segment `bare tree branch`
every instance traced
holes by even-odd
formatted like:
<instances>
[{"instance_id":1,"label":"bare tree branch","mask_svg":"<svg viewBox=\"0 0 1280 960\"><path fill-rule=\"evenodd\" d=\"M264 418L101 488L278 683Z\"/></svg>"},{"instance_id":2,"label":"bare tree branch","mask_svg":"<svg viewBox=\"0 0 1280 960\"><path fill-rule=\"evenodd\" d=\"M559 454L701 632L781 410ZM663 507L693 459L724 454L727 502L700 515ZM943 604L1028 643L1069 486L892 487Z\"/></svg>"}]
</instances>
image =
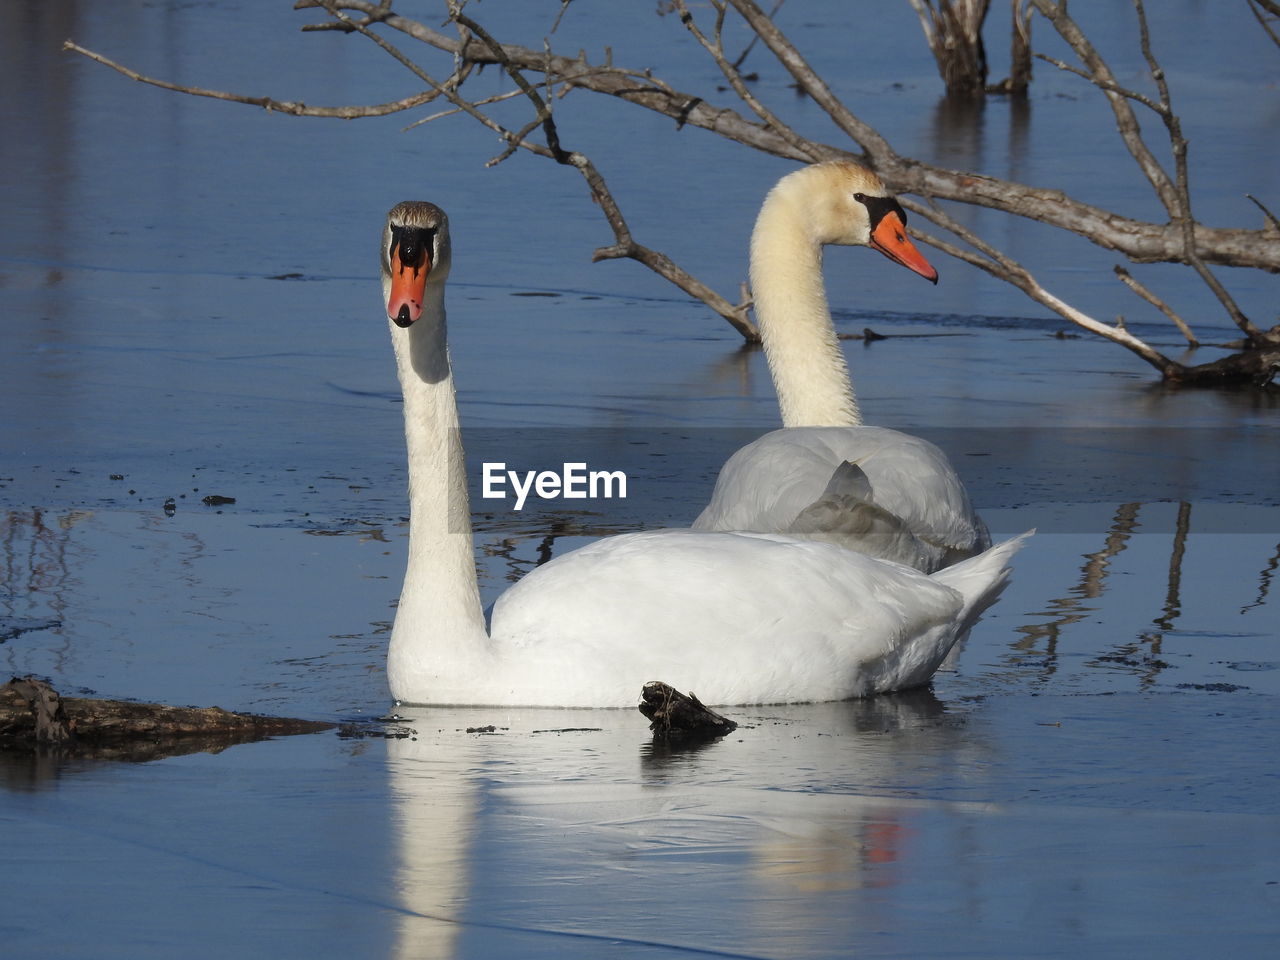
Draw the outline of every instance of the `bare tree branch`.
<instances>
[{"instance_id":1,"label":"bare tree branch","mask_svg":"<svg viewBox=\"0 0 1280 960\"><path fill-rule=\"evenodd\" d=\"M1087 73L1080 73L1102 89L1111 105L1122 140L1151 184L1161 203L1173 218L1179 217L1179 198L1175 186L1143 140L1138 121L1128 101L1138 100L1157 112L1161 112L1160 106L1119 85L1109 67L1076 23L1067 13L1065 3L1048 0L1032 0L1039 13L1047 18L1084 64Z\"/></svg>"},{"instance_id":2,"label":"bare tree branch","mask_svg":"<svg viewBox=\"0 0 1280 960\"><path fill-rule=\"evenodd\" d=\"M1032 78L1031 20L1030 11L1030 0L1011 0L1012 12L1011 64L1008 92L1018 96L1025 96Z\"/></svg>"},{"instance_id":3,"label":"bare tree branch","mask_svg":"<svg viewBox=\"0 0 1280 960\"><path fill-rule=\"evenodd\" d=\"M583 54L573 58L546 54L517 45L503 44L504 55L517 69L550 70L579 88L614 97L672 118L679 125L694 126L779 157L809 162L813 151L823 159L851 158L869 161L892 189L1000 210L1073 232L1136 263L1183 262L1184 239L1177 225L1143 222L1070 198L1065 193L938 167L898 156L880 134L839 105L837 125L866 150L865 156L814 141L809 152L799 152L785 138L761 123L752 123L733 110L713 106L697 95L681 92L640 71L630 71L608 65L590 65ZM1202 227L1196 231L1196 254L1205 262L1280 272L1280 237L1258 230ZM813 72L791 44L752 0L730 0L762 38L810 97L824 90L826 100L839 103L825 86L808 86L800 77L813 78ZM343 0L334 5L359 12L451 55L458 53L459 41L415 21L384 11L380 5L361 0ZM477 63L498 63L493 57L472 50L471 59ZM297 7L317 7L323 0L298 0Z\"/></svg>"},{"instance_id":4,"label":"bare tree branch","mask_svg":"<svg viewBox=\"0 0 1280 960\"><path fill-rule=\"evenodd\" d=\"M1185 374L1185 367L1167 357L1124 329L1121 323L1113 326L1101 322L1073 307L1043 287L1030 271L1013 259L994 248L946 213L934 202L925 205L909 200L901 200L904 206L946 229L976 249L981 255L957 246L941 238L916 230L910 231L921 241L982 270L1022 290L1027 296L1061 316L1068 321L1127 348L1157 369L1165 379L1178 379Z\"/></svg>"},{"instance_id":5,"label":"bare tree branch","mask_svg":"<svg viewBox=\"0 0 1280 960\"><path fill-rule=\"evenodd\" d=\"M903 196L904 205L944 229L961 242L919 233L920 240L1011 284L1066 319L1128 348L1173 380L1196 378L1198 369L1175 363L1123 328L1090 318L1045 289L1026 267L981 239L945 212L938 200L987 207L1071 232L1136 262L1173 262L1191 265L1210 287L1254 345L1275 347L1280 329L1262 334L1244 315L1207 265L1230 265L1280 272L1280 222L1257 200L1266 218L1263 229L1215 228L1195 222L1192 212L1185 139L1171 102L1168 84L1151 48L1142 0L1135 0L1143 50L1158 96L1124 88L1067 12L1065 1L1013 0L1015 46L1029 50L1029 12L1033 6L1067 42L1083 66L1043 58L1097 86L1108 99L1122 140L1169 215L1168 223L1147 223L1081 202L1059 191L933 166L898 154L884 137L841 102L756 0L707 0L715 19L709 30L695 20L688 0L669 0L683 24L717 66L748 116L677 89L650 71L617 67L607 47L600 62L589 61L585 50L572 57L557 54L545 39L540 48L503 43L465 11L467 0L445 0L456 37L392 12L390 0L298 0L296 7L324 9L330 19L304 28L363 34L412 73L428 90L392 104L341 108L317 108L259 97L245 97L151 80L68 41L67 48L137 79L183 92L263 106L292 116L379 116L442 99L451 106L416 123L463 112L501 137L504 149L488 162L496 165L520 149L577 169L613 232L615 242L594 251L593 260L635 258L713 308L751 342L759 337L748 317L748 297L735 306L698 281L661 253L637 243L605 180L587 156L562 146L552 107L561 98L577 90L613 97L764 152L804 162L838 158L859 159L873 166L892 190L924 198L922 203ZM732 8L799 87L863 153L806 138L755 94L723 47L726 18ZM414 39L452 59L450 75L441 83L384 37L386 30ZM1133 105L1140 104L1161 117L1175 160L1172 175L1159 162L1142 135ZM484 65L498 65L518 89L478 100L462 95L463 84ZM987 0L911 0L923 19L925 6L937 18L985 11ZM527 99L532 112L519 129L507 128L483 108L517 97ZM1191 343L1196 341L1175 313L1120 267L1121 279L1177 322ZM1273 352L1261 351L1250 362L1260 377L1268 372ZM562 0L554 24L558 26L570 3Z\"/></svg>"},{"instance_id":6,"label":"bare tree branch","mask_svg":"<svg viewBox=\"0 0 1280 960\"><path fill-rule=\"evenodd\" d=\"M1266 220L1269 230L1274 233L1280 234L1280 220L1264 204L1251 194L1246 194L1246 197L1256 205L1262 212Z\"/></svg>"},{"instance_id":7,"label":"bare tree branch","mask_svg":"<svg viewBox=\"0 0 1280 960\"><path fill-rule=\"evenodd\" d=\"M865 149L873 165L879 165L880 158L896 157L886 140L868 124L856 117L834 94L787 38L753 0L729 0L737 11L799 84L800 88L824 110L840 130Z\"/></svg>"},{"instance_id":8,"label":"bare tree branch","mask_svg":"<svg viewBox=\"0 0 1280 960\"><path fill-rule=\"evenodd\" d=\"M714 43L704 35L695 22L684 0L673 0L682 22L704 48L714 59L736 94L763 122L767 128L781 135L799 152L808 156L812 162L822 158L811 150L811 144L782 122L756 98L747 86L736 66L730 63L724 53L722 37L726 8L724 0L711 0L713 8L717 11Z\"/></svg>"},{"instance_id":9,"label":"bare tree branch","mask_svg":"<svg viewBox=\"0 0 1280 960\"><path fill-rule=\"evenodd\" d=\"M982 35L983 25L989 9L990 0L935 0L917 0L909 0L919 19L928 44L933 53L948 94L960 97L978 97L985 93L988 69Z\"/></svg>"},{"instance_id":10,"label":"bare tree branch","mask_svg":"<svg viewBox=\"0 0 1280 960\"><path fill-rule=\"evenodd\" d=\"M759 333L747 315L747 304L733 305L685 271L667 256L636 242L615 199L590 159L581 153L566 151L562 146L548 100L544 100L505 55L503 47L479 24L462 13L460 4L450 0L451 17L486 44L502 64L503 68L536 108L535 124L542 126L551 157L559 163L575 167L586 180L593 199L602 210L615 235L615 244L598 249L593 256L593 263L605 259L629 258L641 263L709 306L730 323L749 342L759 342ZM546 74L549 87L551 76L549 70Z\"/></svg>"},{"instance_id":11,"label":"bare tree branch","mask_svg":"<svg viewBox=\"0 0 1280 960\"><path fill-rule=\"evenodd\" d=\"M1192 213L1187 159L1188 143L1182 132L1180 119L1173 109L1166 74L1154 56L1151 46L1149 29L1142 0L1134 0L1134 6L1139 20L1141 49L1159 93L1160 101L1159 114L1164 122L1174 155L1177 197L1175 220L1179 222L1183 230L1185 258L1211 289L1231 318L1252 342L1261 343L1263 333L1245 316L1227 290L1197 255L1195 240L1197 225Z\"/></svg>"},{"instance_id":12,"label":"bare tree branch","mask_svg":"<svg viewBox=\"0 0 1280 960\"><path fill-rule=\"evenodd\" d=\"M1199 342L1183 318L1178 314L1166 303L1158 297L1143 284L1135 278L1122 266L1116 265L1113 269L1119 279L1142 298L1165 314L1177 327L1192 347L1198 346Z\"/></svg>"},{"instance_id":13,"label":"bare tree branch","mask_svg":"<svg viewBox=\"0 0 1280 960\"><path fill-rule=\"evenodd\" d=\"M439 91L431 90L383 104L360 106L341 106L335 107L309 106L301 102L277 100L266 96L250 96L172 83L146 76L67 39L63 44L62 50L77 53L106 66L136 81L161 88L190 95L258 106L267 110L291 116L350 119L386 116L428 103L439 97Z\"/></svg>"},{"instance_id":14,"label":"bare tree branch","mask_svg":"<svg viewBox=\"0 0 1280 960\"><path fill-rule=\"evenodd\" d=\"M1171 217L1171 224L1181 231L1183 242L1181 261L1190 265L1211 289L1231 318L1252 342L1261 342L1263 334L1242 312L1232 297L1199 256L1196 240L1197 226L1192 214L1187 161L1187 139L1182 135L1180 119L1173 110L1166 76L1152 50L1149 29L1142 0L1133 0L1139 24L1140 47L1158 92L1158 101L1118 85L1109 68L1073 20L1066 14L1066 3L1054 3L1049 0L1033 0L1040 13L1048 18L1088 68L1086 73L1058 63L1073 73L1084 76L1103 90L1111 103L1121 137ZM1172 181L1144 141L1129 101L1142 103L1158 115L1166 128L1175 164L1175 175Z\"/></svg>"},{"instance_id":15,"label":"bare tree branch","mask_svg":"<svg viewBox=\"0 0 1280 960\"><path fill-rule=\"evenodd\" d=\"M759 35L753 33L751 39L744 48L742 52L732 63L733 69L738 70L741 68L747 57L755 46L759 39ZM771 21L780 10L786 0L775 0L774 6L770 11L768 16Z\"/></svg>"},{"instance_id":16,"label":"bare tree branch","mask_svg":"<svg viewBox=\"0 0 1280 960\"><path fill-rule=\"evenodd\" d=\"M1250 9L1266 33L1275 44L1280 48L1280 35L1273 29L1272 24L1280 20L1280 4L1270 0L1249 0ZM1270 14L1270 20L1263 13Z\"/></svg>"}]
</instances>

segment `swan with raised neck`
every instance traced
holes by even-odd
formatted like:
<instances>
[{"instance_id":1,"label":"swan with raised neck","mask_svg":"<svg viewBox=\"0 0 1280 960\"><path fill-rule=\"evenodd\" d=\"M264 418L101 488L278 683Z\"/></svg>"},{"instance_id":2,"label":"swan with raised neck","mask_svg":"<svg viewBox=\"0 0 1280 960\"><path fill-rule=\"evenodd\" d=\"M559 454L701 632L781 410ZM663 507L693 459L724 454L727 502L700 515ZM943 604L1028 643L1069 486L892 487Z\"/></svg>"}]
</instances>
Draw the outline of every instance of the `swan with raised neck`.
<instances>
[{"instance_id":1,"label":"swan with raised neck","mask_svg":"<svg viewBox=\"0 0 1280 960\"><path fill-rule=\"evenodd\" d=\"M750 276L758 323L784 426L736 452L721 470L710 502L693 524L697 530L742 530L810 537L930 572L986 549L991 539L943 451L918 437L864 424L824 292L821 250L828 244L868 246L936 284L937 273L906 236L906 213L874 172L852 161L832 161L801 168L779 180L763 201L750 241Z\"/></svg>"},{"instance_id":2,"label":"swan with raised neck","mask_svg":"<svg viewBox=\"0 0 1280 960\"><path fill-rule=\"evenodd\" d=\"M381 254L383 292L404 405L410 504L409 555L395 622L396 636L432 637L440 655L472 660L489 645L476 574L464 459L453 375L448 355L445 291L452 255L447 214L434 203L403 201L389 212L383 232ZM392 641L392 673L416 667L400 665L400 659L415 660L414 645Z\"/></svg>"},{"instance_id":3,"label":"swan with raised neck","mask_svg":"<svg viewBox=\"0 0 1280 960\"><path fill-rule=\"evenodd\" d=\"M779 401L784 426L858 426L863 422L831 316L822 278L822 250L828 244L870 246L936 284L937 274L905 234L905 212L875 174L863 166L847 161L831 161L802 168L782 178L765 197L752 232L750 248L750 280L760 334Z\"/></svg>"},{"instance_id":4,"label":"swan with raised neck","mask_svg":"<svg viewBox=\"0 0 1280 960\"><path fill-rule=\"evenodd\" d=\"M496 600L487 630L475 566L458 414L447 344L444 287L450 264L449 221L441 209L428 203L402 203L391 210L382 236L382 291L403 395L410 484L410 525L407 567L388 652L388 677L393 697L407 703L531 706L632 707L643 684L658 677L713 704L834 700L924 684L975 617L999 595L1009 576L1008 560L1021 541L1010 541L934 577L832 546L793 538L662 530L605 538L538 566Z\"/></svg>"}]
</instances>

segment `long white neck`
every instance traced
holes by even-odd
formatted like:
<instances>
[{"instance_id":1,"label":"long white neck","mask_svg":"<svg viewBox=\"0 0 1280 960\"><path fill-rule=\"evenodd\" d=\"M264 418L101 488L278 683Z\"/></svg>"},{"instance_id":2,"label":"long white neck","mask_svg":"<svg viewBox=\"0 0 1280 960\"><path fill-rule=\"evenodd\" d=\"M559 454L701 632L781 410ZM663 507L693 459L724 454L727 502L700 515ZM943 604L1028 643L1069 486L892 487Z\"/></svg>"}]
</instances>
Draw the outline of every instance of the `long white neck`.
<instances>
[{"instance_id":1,"label":"long white neck","mask_svg":"<svg viewBox=\"0 0 1280 960\"><path fill-rule=\"evenodd\" d=\"M394 679L401 669L435 672L434 663L455 666L483 654L488 644L474 558L464 458L454 386L447 350L443 281L427 285L421 318L405 330L392 325L392 337L403 396L408 459L410 506L409 558L389 650L389 671Z\"/></svg>"},{"instance_id":2,"label":"long white neck","mask_svg":"<svg viewBox=\"0 0 1280 960\"><path fill-rule=\"evenodd\" d=\"M765 200L753 230L750 253L750 278L758 324L785 426L846 426L862 424L846 362L835 332L825 294L822 275L822 248L808 227L804 203L795 191L786 189L773 189Z\"/></svg>"}]
</instances>

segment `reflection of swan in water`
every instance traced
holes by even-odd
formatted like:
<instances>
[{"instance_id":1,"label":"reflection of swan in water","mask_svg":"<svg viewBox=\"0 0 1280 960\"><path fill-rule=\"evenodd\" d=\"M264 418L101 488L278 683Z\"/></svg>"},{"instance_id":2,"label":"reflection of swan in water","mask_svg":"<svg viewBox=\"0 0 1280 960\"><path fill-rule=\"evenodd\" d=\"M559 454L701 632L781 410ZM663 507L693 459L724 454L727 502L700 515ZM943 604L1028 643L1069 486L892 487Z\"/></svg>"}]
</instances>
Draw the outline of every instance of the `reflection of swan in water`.
<instances>
[{"instance_id":1,"label":"reflection of swan in water","mask_svg":"<svg viewBox=\"0 0 1280 960\"><path fill-rule=\"evenodd\" d=\"M892 883L920 812L929 806L864 792L893 790L904 781L922 789L983 754L983 747L962 725L940 723L941 704L930 696L913 694L844 703L770 708L735 714L754 725L742 735L667 764L645 761L648 741L641 718L610 712L465 708L408 709L417 737L387 742L400 909L394 955L401 958L528 955L615 956L620 947L662 944L794 957L836 955L856 932L849 891ZM838 783L831 770L856 774L857 788ZM493 734L465 733L493 725Z\"/></svg>"},{"instance_id":2,"label":"reflection of swan in water","mask_svg":"<svg viewBox=\"0 0 1280 960\"><path fill-rule=\"evenodd\" d=\"M869 246L936 283L937 274L906 236L905 212L874 173L858 164L842 161L815 164L780 179L763 203L751 236L750 271L756 314L784 425L733 454L721 471L710 503L694 523L694 529L780 532L828 542L930 571L977 553L991 544L987 529L972 508L963 486L942 450L919 438L887 428L864 426L824 293L821 269L822 247L828 244Z\"/></svg>"},{"instance_id":3,"label":"reflection of swan in water","mask_svg":"<svg viewBox=\"0 0 1280 960\"><path fill-rule=\"evenodd\" d=\"M451 255L447 217L432 203L401 203L389 213L381 253L384 295L403 393L411 498L409 559L387 660L393 696L412 703L512 704L585 707L633 705L641 684L657 676L711 704L836 700L926 683L957 639L1004 588L1020 537L931 576L822 543L782 537L661 530L607 538L538 566L497 600L487 626L480 604L457 408L446 343L444 291Z\"/></svg>"}]
</instances>

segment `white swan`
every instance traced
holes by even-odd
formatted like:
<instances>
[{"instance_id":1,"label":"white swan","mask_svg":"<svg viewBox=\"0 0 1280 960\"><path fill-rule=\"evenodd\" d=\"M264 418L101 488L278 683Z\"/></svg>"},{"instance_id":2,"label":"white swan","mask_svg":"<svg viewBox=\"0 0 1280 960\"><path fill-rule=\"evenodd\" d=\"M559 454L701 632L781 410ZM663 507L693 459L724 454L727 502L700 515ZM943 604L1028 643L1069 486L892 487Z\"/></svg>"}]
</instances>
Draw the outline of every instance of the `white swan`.
<instances>
[{"instance_id":1,"label":"white swan","mask_svg":"<svg viewBox=\"0 0 1280 960\"><path fill-rule=\"evenodd\" d=\"M932 576L823 543L776 536L662 530L607 538L538 567L498 599L487 630L475 570L458 414L446 343L444 288L451 261L447 217L432 203L400 203L388 215L381 251L384 296L404 399L411 509L408 564L387 658L393 697L406 703L629 707L645 681L658 677L713 704L834 700L916 685L928 680L964 629L1000 592L1008 578L1007 560L1020 544L1014 540Z\"/></svg>"},{"instance_id":2,"label":"white swan","mask_svg":"<svg viewBox=\"0 0 1280 960\"><path fill-rule=\"evenodd\" d=\"M823 244L867 245L935 283L938 275L905 234L905 212L874 173L855 163L839 161L805 167L782 178L764 200L751 237L750 277L763 345L780 404L784 427L738 450L723 466L710 502L694 523L694 529L778 532L836 543L869 555L893 559L930 572L987 548L991 540L946 456L928 441L886 428L864 426L824 293L821 262Z\"/></svg>"}]
</instances>

